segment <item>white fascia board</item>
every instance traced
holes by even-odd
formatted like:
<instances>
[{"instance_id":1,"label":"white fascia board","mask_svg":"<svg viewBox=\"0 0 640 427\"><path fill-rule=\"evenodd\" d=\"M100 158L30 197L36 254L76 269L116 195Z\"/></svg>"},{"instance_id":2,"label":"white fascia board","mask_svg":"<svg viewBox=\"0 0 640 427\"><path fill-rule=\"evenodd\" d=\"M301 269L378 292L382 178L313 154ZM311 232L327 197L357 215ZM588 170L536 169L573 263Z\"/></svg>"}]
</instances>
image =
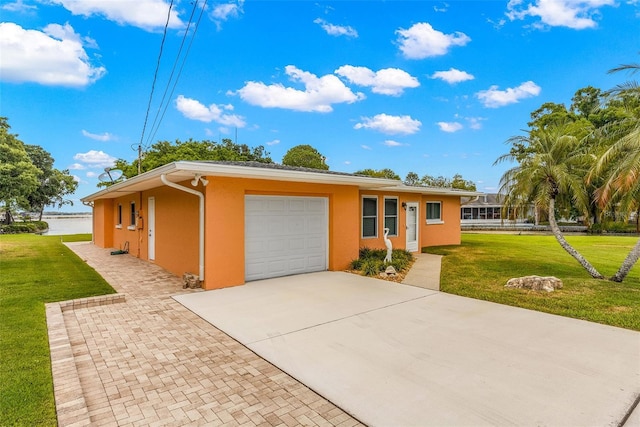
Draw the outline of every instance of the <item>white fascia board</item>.
<instances>
[{"instance_id":1,"label":"white fascia board","mask_svg":"<svg viewBox=\"0 0 640 427\"><path fill-rule=\"evenodd\" d=\"M188 162L177 162L176 166L178 170L199 173L204 176L223 176L245 178L303 182L309 182L327 184L350 185L366 185L373 188L379 188L398 185L398 181L394 180L352 175L335 174L319 172L282 169L273 169L266 167L251 167L238 165L216 164L210 164L198 162Z\"/></svg>"},{"instance_id":2,"label":"white fascia board","mask_svg":"<svg viewBox=\"0 0 640 427\"><path fill-rule=\"evenodd\" d=\"M395 186L392 186L384 188L385 191L393 192L414 193L425 195L444 195L449 196L472 197L481 196L485 193L475 191L457 190L449 188L435 187L422 187L416 186L398 185L396 182ZM372 188L363 188L364 191Z\"/></svg>"},{"instance_id":3,"label":"white fascia board","mask_svg":"<svg viewBox=\"0 0 640 427\"><path fill-rule=\"evenodd\" d=\"M112 198L136 192L155 181L160 185L160 176L164 174L170 179L172 175L179 176L179 180L186 179L191 175L199 174L205 177L213 177L220 176L255 179L261 179L313 183L341 185L351 185L373 189L377 189L398 186L398 180L385 179L361 176L334 174L328 173L269 168L187 161L178 161L157 168L113 185L105 189L82 198L82 202L88 202L103 198Z\"/></svg>"}]
</instances>

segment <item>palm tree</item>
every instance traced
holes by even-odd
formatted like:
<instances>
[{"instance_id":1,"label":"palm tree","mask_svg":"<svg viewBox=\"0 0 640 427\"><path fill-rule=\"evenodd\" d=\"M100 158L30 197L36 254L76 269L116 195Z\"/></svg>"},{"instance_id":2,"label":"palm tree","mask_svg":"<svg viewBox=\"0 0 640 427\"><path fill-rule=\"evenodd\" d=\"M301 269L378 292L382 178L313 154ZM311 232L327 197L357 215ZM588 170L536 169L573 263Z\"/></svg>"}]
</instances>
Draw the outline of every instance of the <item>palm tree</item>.
<instances>
[{"instance_id":1,"label":"palm tree","mask_svg":"<svg viewBox=\"0 0 640 427\"><path fill-rule=\"evenodd\" d=\"M640 199L640 117L633 117L620 124L622 135L599 159L592 174L597 174L607 169L605 181L599 191L599 201L602 207L618 201L624 209L634 205L637 210ZM640 257L640 238L627 256L618 270L609 280L622 282ZM640 86L635 82L628 82L618 86L609 92L612 95L640 98ZM611 73L627 71L633 74L640 71L640 64L626 64L608 71Z\"/></svg>"},{"instance_id":2,"label":"palm tree","mask_svg":"<svg viewBox=\"0 0 640 427\"><path fill-rule=\"evenodd\" d=\"M556 204L571 204L581 212L588 212L589 198L584 179L589 162L581 147L579 139L570 133L566 122L560 122L534 132L529 132L527 136L515 136L506 141L514 146L510 152L498 158L494 165L506 161L515 161L520 164L504 172L500 182L500 193L505 195L503 201L504 208L517 211L532 203L538 208L547 208L552 233L563 249L578 261L593 278L600 279L604 278L580 253L567 242L558 226L555 216Z\"/></svg>"}]
</instances>

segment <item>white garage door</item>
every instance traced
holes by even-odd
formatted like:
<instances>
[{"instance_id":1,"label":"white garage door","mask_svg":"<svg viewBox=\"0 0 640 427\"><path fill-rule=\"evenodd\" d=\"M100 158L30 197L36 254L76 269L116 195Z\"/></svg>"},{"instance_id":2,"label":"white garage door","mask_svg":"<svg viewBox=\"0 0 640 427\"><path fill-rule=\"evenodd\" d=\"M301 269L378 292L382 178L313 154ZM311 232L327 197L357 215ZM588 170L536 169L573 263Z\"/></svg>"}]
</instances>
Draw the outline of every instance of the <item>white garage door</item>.
<instances>
[{"instance_id":1,"label":"white garage door","mask_svg":"<svg viewBox=\"0 0 640 427\"><path fill-rule=\"evenodd\" d=\"M328 218L328 198L316 197L247 196L245 196L245 281L327 270Z\"/></svg>"}]
</instances>

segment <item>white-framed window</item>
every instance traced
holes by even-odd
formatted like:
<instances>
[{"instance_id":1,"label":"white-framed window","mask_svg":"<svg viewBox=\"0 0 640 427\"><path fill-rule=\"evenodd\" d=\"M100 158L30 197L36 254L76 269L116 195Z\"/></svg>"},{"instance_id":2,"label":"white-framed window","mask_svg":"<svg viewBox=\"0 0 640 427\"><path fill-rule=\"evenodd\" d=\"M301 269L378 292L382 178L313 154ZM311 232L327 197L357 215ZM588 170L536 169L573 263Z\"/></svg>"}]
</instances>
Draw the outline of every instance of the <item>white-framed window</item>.
<instances>
[{"instance_id":1,"label":"white-framed window","mask_svg":"<svg viewBox=\"0 0 640 427\"><path fill-rule=\"evenodd\" d=\"M428 224L435 224L442 223L442 211L441 202L426 202L426 220Z\"/></svg>"},{"instance_id":2,"label":"white-framed window","mask_svg":"<svg viewBox=\"0 0 640 427\"><path fill-rule=\"evenodd\" d=\"M120 229L121 227L122 229L122 206L123 205L119 204L117 206L117 215L116 228Z\"/></svg>"},{"instance_id":3,"label":"white-framed window","mask_svg":"<svg viewBox=\"0 0 640 427\"><path fill-rule=\"evenodd\" d=\"M389 236L398 236L398 197L384 197L384 227L389 229Z\"/></svg>"},{"instance_id":4,"label":"white-framed window","mask_svg":"<svg viewBox=\"0 0 640 427\"><path fill-rule=\"evenodd\" d=\"M127 228L130 230L135 230L136 222L136 207L135 202L131 202L130 205L130 224Z\"/></svg>"},{"instance_id":5,"label":"white-framed window","mask_svg":"<svg viewBox=\"0 0 640 427\"><path fill-rule=\"evenodd\" d=\"M378 211L378 196L362 196L362 238L376 238L378 235L377 227Z\"/></svg>"}]
</instances>

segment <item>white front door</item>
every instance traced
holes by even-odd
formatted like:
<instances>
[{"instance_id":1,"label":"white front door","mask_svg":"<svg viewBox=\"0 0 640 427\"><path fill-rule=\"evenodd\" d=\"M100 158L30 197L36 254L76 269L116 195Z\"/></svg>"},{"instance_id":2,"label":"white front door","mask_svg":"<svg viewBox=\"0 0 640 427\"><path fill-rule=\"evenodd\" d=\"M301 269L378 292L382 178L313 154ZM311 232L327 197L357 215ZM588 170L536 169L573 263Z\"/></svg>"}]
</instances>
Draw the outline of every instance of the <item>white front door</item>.
<instances>
[{"instance_id":1,"label":"white front door","mask_svg":"<svg viewBox=\"0 0 640 427\"><path fill-rule=\"evenodd\" d=\"M148 238L148 260L155 260L155 197L149 197L148 200L147 226Z\"/></svg>"},{"instance_id":2,"label":"white front door","mask_svg":"<svg viewBox=\"0 0 640 427\"><path fill-rule=\"evenodd\" d=\"M407 203L406 216L406 250L412 252L417 252L419 249L418 240L419 228L419 224L418 203L412 202Z\"/></svg>"}]
</instances>

